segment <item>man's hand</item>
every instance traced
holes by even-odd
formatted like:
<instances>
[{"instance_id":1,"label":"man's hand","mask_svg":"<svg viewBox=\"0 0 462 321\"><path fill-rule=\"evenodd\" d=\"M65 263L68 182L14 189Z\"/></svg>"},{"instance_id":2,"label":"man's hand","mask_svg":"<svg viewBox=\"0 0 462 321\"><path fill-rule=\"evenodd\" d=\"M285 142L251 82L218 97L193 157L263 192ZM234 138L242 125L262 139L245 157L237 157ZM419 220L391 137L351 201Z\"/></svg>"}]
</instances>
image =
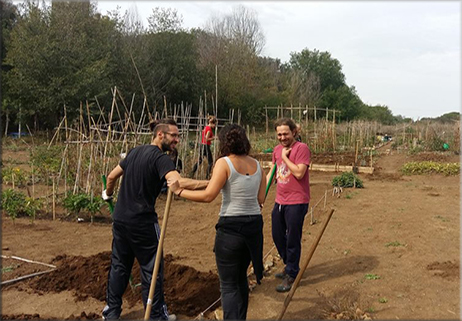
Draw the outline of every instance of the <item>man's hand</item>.
<instances>
[{"instance_id":1,"label":"man's hand","mask_svg":"<svg viewBox=\"0 0 462 321\"><path fill-rule=\"evenodd\" d=\"M282 158L288 158L290 154L291 148L284 147L282 150Z\"/></svg>"},{"instance_id":2,"label":"man's hand","mask_svg":"<svg viewBox=\"0 0 462 321\"><path fill-rule=\"evenodd\" d=\"M102 199L107 202L111 201L113 199L113 195L107 195L107 191L106 189L102 191Z\"/></svg>"},{"instance_id":3,"label":"man's hand","mask_svg":"<svg viewBox=\"0 0 462 321\"><path fill-rule=\"evenodd\" d=\"M174 178L172 179L167 180L167 185L172 191L174 193L177 195L183 190L180 188L180 184L178 180Z\"/></svg>"}]
</instances>

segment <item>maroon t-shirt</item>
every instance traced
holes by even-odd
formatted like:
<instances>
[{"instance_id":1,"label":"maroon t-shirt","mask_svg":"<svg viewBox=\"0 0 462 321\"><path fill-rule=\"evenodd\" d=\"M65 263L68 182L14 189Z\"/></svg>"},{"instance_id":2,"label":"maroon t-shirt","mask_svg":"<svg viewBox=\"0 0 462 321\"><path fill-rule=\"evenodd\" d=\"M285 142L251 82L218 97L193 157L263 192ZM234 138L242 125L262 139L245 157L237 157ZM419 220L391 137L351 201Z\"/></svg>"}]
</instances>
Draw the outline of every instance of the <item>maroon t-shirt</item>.
<instances>
[{"instance_id":1,"label":"maroon t-shirt","mask_svg":"<svg viewBox=\"0 0 462 321\"><path fill-rule=\"evenodd\" d=\"M283 145L277 145L273 151L272 160L277 166L276 176L277 182L277 190L275 202L282 205L306 204L310 202L309 170L307 169L304 176L299 180L294 177L288 167L282 159L282 153ZM299 142L295 142L288 157L295 165L302 164L309 166L310 162L310 150L306 144Z\"/></svg>"}]
</instances>

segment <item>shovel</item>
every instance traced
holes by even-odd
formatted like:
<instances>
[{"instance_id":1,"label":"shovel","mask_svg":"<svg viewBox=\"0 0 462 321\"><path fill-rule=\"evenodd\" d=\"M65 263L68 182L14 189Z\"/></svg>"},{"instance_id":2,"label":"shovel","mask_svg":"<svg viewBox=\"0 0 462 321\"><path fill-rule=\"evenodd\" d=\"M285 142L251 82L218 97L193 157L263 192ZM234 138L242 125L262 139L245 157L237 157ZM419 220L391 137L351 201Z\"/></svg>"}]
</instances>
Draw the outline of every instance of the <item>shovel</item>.
<instances>
[{"instance_id":1,"label":"shovel","mask_svg":"<svg viewBox=\"0 0 462 321\"><path fill-rule=\"evenodd\" d=\"M160 262L162 257L163 243L165 235L168 218L168 215L170 210L172 199L172 195L173 193L170 188L168 188L166 205L162 224L161 232L159 240L155 262L148 298L146 305L146 309L145 313L144 320L148 320L151 312L152 307L152 303L156 282L157 277L160 265Z\"/></svg>"}]
</instances>

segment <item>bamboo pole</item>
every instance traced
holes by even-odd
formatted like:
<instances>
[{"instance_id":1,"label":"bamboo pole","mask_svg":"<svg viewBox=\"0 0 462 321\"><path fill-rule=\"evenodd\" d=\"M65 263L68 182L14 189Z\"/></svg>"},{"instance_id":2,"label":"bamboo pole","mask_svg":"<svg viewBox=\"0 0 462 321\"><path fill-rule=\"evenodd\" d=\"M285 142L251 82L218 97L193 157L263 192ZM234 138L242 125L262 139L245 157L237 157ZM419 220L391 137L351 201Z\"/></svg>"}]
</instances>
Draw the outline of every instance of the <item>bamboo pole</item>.
<instances>
[{"instance_id":1,"label":"bamboo pole","mask_svg":"<svg viewBox=\"0 0 462 321\"><path fill-rule=\"evenodd\" d=\"M53 186L52 195L52 210L53 222L56 218L56 191L55 176L52 176L52 182Z\"/></svg>"}]
</instances>

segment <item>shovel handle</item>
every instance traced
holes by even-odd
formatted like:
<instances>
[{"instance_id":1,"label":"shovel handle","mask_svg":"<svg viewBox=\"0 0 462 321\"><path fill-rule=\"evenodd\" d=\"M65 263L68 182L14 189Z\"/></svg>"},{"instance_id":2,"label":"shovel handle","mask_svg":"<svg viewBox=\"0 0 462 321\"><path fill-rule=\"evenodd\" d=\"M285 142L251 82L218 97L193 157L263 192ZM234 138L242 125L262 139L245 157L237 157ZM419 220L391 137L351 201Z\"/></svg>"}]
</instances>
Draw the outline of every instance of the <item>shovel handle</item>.
<instances>
[{"instance_id":1,"label":"shovel handle","mask_svg":"<svg viewBox=\"0 0 462 321\"><path fill-rule=\"evenodd\" d=\"M152 303L154 295L155 286L162 256L163 246L166 230L169 213L173 196L173 193L170 188L168 188L166 205L165 208L162 224L161 232L158 244L157 250L153 272L149 291L144 318L144 320L149 320L150 315L152 307Z\"/></svg>"},{"instance_id":2,"label":"shovel handle","mask_svg":"<svg viewBox=\"0 0 462 321\"><path fill-rule=\"evenodd\" d=\"M278 165L274 164L273 169L271 173L270 180L268 181L265 193L265 200L267 195L273 180L277 166Z\"/></svg>"}]
</instances>

